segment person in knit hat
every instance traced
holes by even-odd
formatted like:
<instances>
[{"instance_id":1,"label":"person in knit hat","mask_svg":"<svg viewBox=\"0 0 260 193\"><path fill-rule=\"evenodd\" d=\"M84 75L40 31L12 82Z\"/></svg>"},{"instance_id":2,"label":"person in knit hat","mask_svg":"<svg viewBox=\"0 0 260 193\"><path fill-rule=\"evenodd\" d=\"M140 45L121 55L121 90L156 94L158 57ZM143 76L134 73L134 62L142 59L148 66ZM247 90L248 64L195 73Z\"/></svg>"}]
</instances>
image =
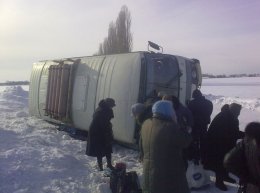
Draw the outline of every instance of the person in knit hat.
<instances>
[{"instance_id":1,"label":"person in knit hat","mask_svg":"<svg viewBox=\"0 0 260 193\"><path fill-rule=\"evenodd\" d=\"M186 132L180 129L176 120L176 115L171 101L157 101L152 107L152 111L153 115L152 119L147 119L143 124L141 130L141 135L139 143L141 158L143 165L143 183L142 185L143 193L173 193L171 192L180 193L190 193L186 177L185 166L182 156L182 150L190 144L192 137Z\"/></svg>"},{"instance_id":2,"label":"person in knit hat","mask_svg":"<svg viewBox=\"0 0 260 193\"><path fill-rule=\"evenodd\" d=\"M155 103L152 108L153 117L155 116L159 116L171 119L175 122L177 122L177 119L175 111L173 108L173 105L171 101L159 101Z\"/></svg>"},{"instance_id":3,"label":"person in knit hat","mask_svg":"<svg viewBox=\"0 0 260 193\"><path fill-rule=\"evenodd\" d=\"M145 109L145 105L141 103L137 103L131 106L131 115L137 119L138 120L140 115Z\"/></svg>"}]
</instances>

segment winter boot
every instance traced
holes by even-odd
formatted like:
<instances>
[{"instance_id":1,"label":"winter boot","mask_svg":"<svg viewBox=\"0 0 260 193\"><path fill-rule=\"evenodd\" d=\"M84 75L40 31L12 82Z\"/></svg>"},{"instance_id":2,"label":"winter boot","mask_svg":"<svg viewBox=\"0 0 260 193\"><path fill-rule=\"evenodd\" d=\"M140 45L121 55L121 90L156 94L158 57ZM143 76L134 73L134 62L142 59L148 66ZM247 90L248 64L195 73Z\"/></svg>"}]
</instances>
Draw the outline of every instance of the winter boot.
<instances>
[{"instance_id":1,"label":"winter boot","mask_svg":"<svg viewBox=\"0 0 260 193\"><path fill-rule=\"evenodd\" d=\"M103 171L103 168L102 157L100 158L101 157L97 157L97 166L98 164L99 171Z\"/></svg>"},{"instance_id":2,"label":"winter boot","mask_svg":"<svg viewBox=\"0 0 260 193\"><path fill-rule=\"evenodd\" d=\"M112 166L111 157L111 153L110 155L106 155L107 163L107 167L111 169L112 170L116 169Z\"/></svg>"}]
</instances>

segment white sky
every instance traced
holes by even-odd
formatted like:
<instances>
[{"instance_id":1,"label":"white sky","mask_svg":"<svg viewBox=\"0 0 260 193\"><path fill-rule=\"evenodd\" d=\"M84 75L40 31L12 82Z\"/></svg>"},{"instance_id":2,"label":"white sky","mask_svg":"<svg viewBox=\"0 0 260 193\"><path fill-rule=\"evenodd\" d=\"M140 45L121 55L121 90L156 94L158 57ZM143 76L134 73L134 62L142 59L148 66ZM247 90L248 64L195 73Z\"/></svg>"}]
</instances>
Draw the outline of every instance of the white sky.
<instances>
[{"instance_id":1,"label":"white sky","mask_svg":"<svg viewBox=\"0 0 260 193\"><path fill-rule=\"evenodd\" d=\"M0 82L8 80L29 80L32 64L40 60L91 55L98 51L98 46L107 35L108 26L111 21L115 21L122 5L127 5L131 13L132 19L133 45L133 51L147 50L147 41L150 40L164 47L164 53L180 55L190 58L200 59L203 73L221 74L242 73L260 73L260 1L256 0L199 0L195 1L187 0L102 0L6 0L0 0Z\"/></svg>"}]
</instances>

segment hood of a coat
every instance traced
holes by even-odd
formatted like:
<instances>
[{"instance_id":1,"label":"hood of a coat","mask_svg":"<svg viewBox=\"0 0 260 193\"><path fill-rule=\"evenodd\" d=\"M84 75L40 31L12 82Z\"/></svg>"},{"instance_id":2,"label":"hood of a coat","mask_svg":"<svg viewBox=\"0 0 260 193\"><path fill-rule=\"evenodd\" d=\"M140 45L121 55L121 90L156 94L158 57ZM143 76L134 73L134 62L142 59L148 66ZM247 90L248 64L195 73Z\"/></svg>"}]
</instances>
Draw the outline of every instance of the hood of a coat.
<instances>
[{"instance_id":1,"label":"hood of a coat","mask_svg":"<svg viewBox=\"0 0 260 193\"><path fill-rule=\"evenodd\" d=\"M236 103L233 103L229 105L229 109L232 115L237 118L239 116L242 106L241 105Z\"/></svg>"}]
</instances>

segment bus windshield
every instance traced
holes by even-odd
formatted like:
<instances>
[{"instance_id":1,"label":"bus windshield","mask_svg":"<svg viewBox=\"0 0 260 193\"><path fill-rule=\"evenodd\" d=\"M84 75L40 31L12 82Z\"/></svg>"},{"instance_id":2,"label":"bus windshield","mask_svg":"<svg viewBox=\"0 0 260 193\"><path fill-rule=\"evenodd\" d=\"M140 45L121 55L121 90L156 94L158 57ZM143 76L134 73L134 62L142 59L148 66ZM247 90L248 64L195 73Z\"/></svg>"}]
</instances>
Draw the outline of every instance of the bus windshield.
<instances>
[{"instance_id":1,"label":"bus windshield","mask_svg":"<svg viewBox=\"0 0 260 193\"><path fill-rule=\"evenodd\" d=\"M179 69L177 60L173 57L167 56L159 56L159 57L155 55L153 56L148 58L147 69L147 79L146 92L147 96L151 95L152 93L154 96L155 90L157 93L162 91L167 94L174 95L178 96L179 80Z\"/></svg>"}]
</instances>

